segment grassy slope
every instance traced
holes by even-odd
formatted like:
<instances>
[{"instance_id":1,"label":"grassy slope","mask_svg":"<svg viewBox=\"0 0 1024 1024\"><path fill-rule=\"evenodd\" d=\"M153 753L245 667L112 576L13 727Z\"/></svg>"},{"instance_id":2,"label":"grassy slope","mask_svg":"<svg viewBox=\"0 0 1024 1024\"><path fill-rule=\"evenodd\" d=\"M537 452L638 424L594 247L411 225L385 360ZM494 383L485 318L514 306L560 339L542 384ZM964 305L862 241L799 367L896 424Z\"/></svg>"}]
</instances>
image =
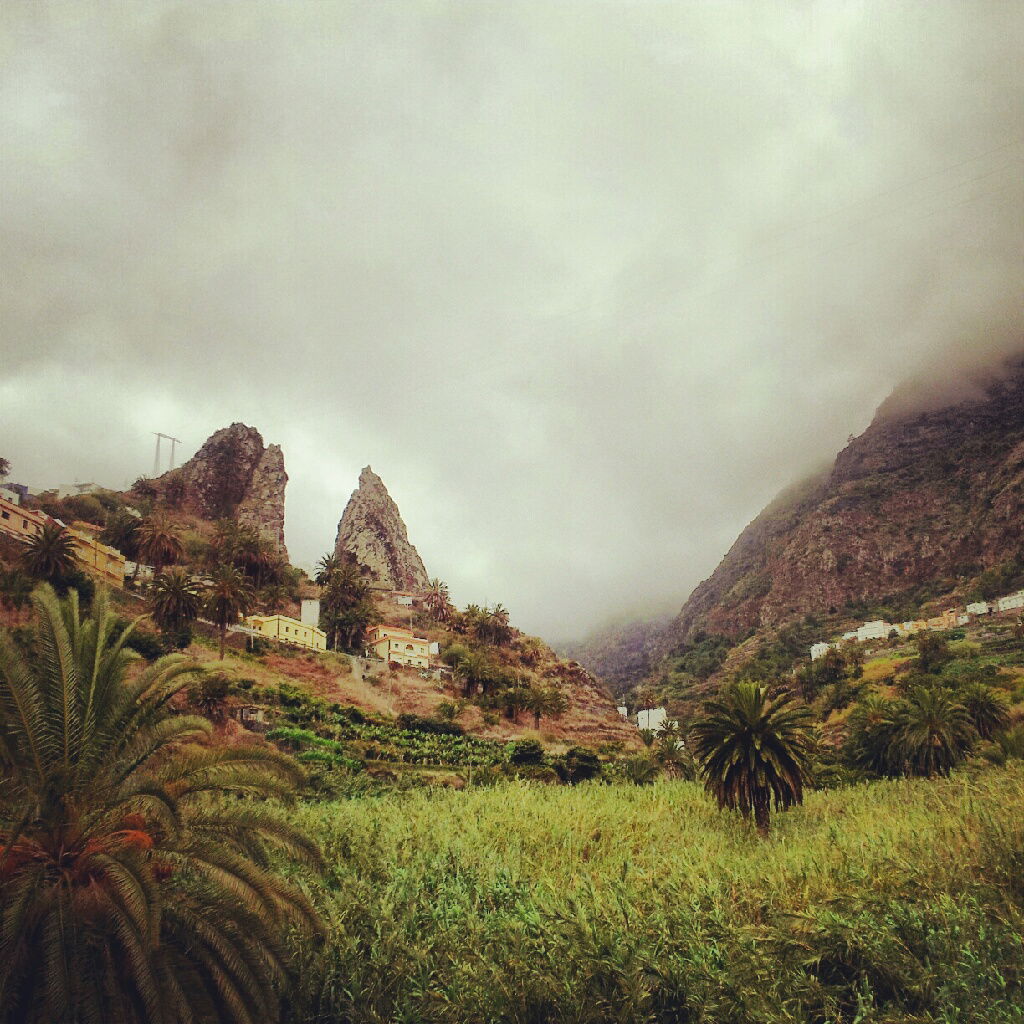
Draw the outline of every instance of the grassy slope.
<instances>
[{"instance_id":1,"label":"grassy slope","mask_svg":"<svg viewBox=\"0 0 1024 1024\"><path fill-rule=\"evenodd\" d=\"M775 838L764 844L736 816L719 813L694 783L662 783L646 789L596 785L567 790L514 784L457 794L422 792L304 807L296 811L300 823L321 837L333 872L326 902L332 934L303 972L311 989L326 969L326 988L318 1007L306 1006L296 1019L445 1022L844 1021L1024 1021L1024 824L1024 772L1019 767L937 781L883 782L809 796L806 806L776 818Z\"/></svg>"}]
</instances>

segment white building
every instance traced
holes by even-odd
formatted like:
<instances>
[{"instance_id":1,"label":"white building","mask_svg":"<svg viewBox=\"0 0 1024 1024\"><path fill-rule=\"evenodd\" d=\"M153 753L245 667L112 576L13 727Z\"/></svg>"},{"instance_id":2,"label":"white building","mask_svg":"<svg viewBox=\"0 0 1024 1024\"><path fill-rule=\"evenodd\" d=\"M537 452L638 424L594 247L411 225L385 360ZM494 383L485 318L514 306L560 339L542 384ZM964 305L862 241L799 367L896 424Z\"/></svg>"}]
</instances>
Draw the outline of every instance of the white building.
<instances>
[{"instance_id":1,"label":"white building","mask_svg":"<svg viewBox=\"0 0 1024 1024\"><path fill-rule=\"evenodd\" d=\"M824 656L832 647L832 644L823 642L818 642L810 647L810 656L812 661Z\"/></svg>"},{"instance_id":2,"label":"white building","mask_svg":"<svg viewBox=\"0 0 1024 1024\"><path fill-rule=\"evenodd\" d=\"M982 601L980 602L975 602L967 605L966 610L969 614L976 615L986 615L991 613L992 609L990 604L986 601Z\"/></svg>"},{"instance_id":3,"label":"white building","mask_svg":"<svg viewBox=\"0 0 1024 1024\"><path fill-rule=\"evenodd\" d=\"M60 484L57 489L57 495L58 499L63 499L70 496L92 494L103 489L93 481L88 483Z\"/></svg>"},{"instance_id":4,"label":"white building","mask_svg":"<svg viewBox=\"0 0 1024 1024\"><path fill-rule=\"evenodd\" d=\"M891 624L881 620L875 620L863 624L856 632L856 638L862 642L874 639L886 639L893 628Z\"/></svg>"},{"instance_id":5,"label":"white building","mask_svg":"<svg viewBox=\"0 0 1024 1024\"><path fill-rule=\"evenodd\" d=\"M649 730L657 733L663 727L667 720L667 710L663 707L642 710L637 712L637 727L641 730Z\"/></svg>"},{"instance_id":6,"label":"white building","mask_svg":"<svg viewBox=\"0 0 1024 1024\"><path fill-rule=\"evenodd\" d=\"M997 610L1001 612L1024 608L1024 590L1019 592L997 599Z\"/></svg>"},{"instance_id":7,"label":"white building","mask_svg":"<svg viewBox=\"0 0 1024 1024\"><path fill-rule=\"evenodd\" d=\"M854 640L858 639L858 631L854 630L855 631L849 631L843 634L842 639L843 641L847 641Z\"/></svg>"},{"instance_id":8,"label":"white building","mask_svg":"<svg viewBox=\"0 0 1024 1024\"><path fill-rule=\"evenodd\" d=\"M624 718L628 718L628 708L624 705L619 705L617 708L619 714Z\"/></svg>"},{"instance_id":9,"label":"white building","mask_svg":"<svg viewBox=\"0 0 1024 1024\"><path fill-rule=\"evenodd\" d=\"M320 613L320 599L301 599L300 623L304 624L319 627Z\"/></svg>"},{"instance_id":10,"label":"white building","mask_svg":"<svg viewBox=\"0 0 1024 1024\"><path fill-rule=\"evenodd\" d=\"M966 625L970 622L970 617L967 613L962 613L957 616L957 624L961 626Z\"/></svg>"}]
</instances>

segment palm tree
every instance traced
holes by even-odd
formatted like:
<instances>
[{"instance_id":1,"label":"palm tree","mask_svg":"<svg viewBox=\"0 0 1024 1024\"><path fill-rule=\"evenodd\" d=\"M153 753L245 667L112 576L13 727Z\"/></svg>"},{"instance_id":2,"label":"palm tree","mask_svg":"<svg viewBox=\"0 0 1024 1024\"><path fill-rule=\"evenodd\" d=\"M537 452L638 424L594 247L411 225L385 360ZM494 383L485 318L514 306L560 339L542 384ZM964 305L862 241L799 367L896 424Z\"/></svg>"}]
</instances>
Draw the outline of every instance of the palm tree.
<instances>
[{"instance_id":1,"label":"palm tree","mask_svg":"<svg viewBox=\"0 0 1024 1024\"><path fill-rule=\"evenodd\" d=\"M339 567L340 563L336 555L329 553L321 557L317 565L317 571L313 581L320 586L326 586L334 573Z\"/></svg>"},{"instance_id":2,"label":"palm tree","mask_svg":"<svg viewBox=\"0 0 1024 1024\"><path fill-rule=\"evenodd\" d=\"M811 730L812 717L808 707L797 704L789 693L771 699L762 685L747 682L734 684L722 699L706 702L703 717L693 724L690 733L695 754L700 763L707 791L715 796L720 808L739 809L745 819L753 812L758 832L765 838L769 832L771 803L780 810L802 803L803 791L814 746Z\"/></svg>"},{"instance_id":3,"label":"palm tree","mask_svg":"<svg viewBox=\"0 0 1024 1024\"><path fill-rule=\"evenodd\" d=\"M221 565L212 573L212 583L207 592L204 603L204 609L218 628L220 639L220 659L224 657L226 632L228 625L236 623L239 617L247 614L253 598L252 590L242 574L234 567Z\"/></svg>"},{"instance_id":4,"label":"palm tree","mask_svg":"<svg viewBox=\"0 0 1024 1024\"><path fill-rule=\"evenodd\" d=\"M878 775L893 777L902 773L903 765L898 743L902 701L891 701L872 695L859 702L852 710L849 721L849 733L845 748L848 761L858 768L865 769Z\"/></svg>"},{"instance_id":5,"label":"palm tree","mask_svg":"<svg viewBox=\"0 0 1024 1024\"><path fill-rule=\"evenodd\" d=\"M202 605L202 599L198 588L187 573L182 568L173 568L157 576L154 581L151 594L154 620L163 632L179 632L192 624L198 616Z\"/></svg>"},{"instance_id":6,"label":"palm tree","mask_svg":"<svg viewBox=\"0 0 1024 1024\"><path fill-rule=\"evenodd\" d=\"M133 561L138 561L138 533L140 522L138 518L124 511L120 511L109 518L100 535L101 542L118 550L127 558Z\"/></svg>"},{"instance_id":7,"label":"palm tree","mask_svg":"<svg viewBox=\"0 0 1024 1024\"><path fill-rule=\"evenodd\" d=\"M92 618L81 619L77 592L62 601L45 584L32 595L39 622L35 654L24 657L6 632L0 635L0 1019L6 1024L39 1024L104 1021L122 1024L277 1021L280 987L286 978L282 937L293 923L316 926L313 910L300 891L267 867L271 849L312 864L318 860L314 843L289 826L271 800L292 791L302 772L292 760L270 747L198 747L212 729L204 719L171 713L169 702L201 669L179 655L168 656L130 677L126 671L134 657L125 645L131 626L118 635L104 591L95 597Z\"/></svg>"},{"instance_id":8,"label":"palm tree","mask_svg":"<svg viewBox=\"0 0 1024 1024\"><path fill-rule=\"evenodd\" d=\"M959 693L959 701L964 707L972 724L980 737L985 740L991 740L995 733L1006 728L1010 723L1009 702L1005 693L980 682L975 682L966 685Z\"/></svg>"},{"instance_id":9,"label":"palm tree","mask_svg":"<svg viewBox=\"0 0 1024 1024\"><path fill-rule=\"evenodd\" d=\"M47 521L40 533L30 538L21 556L22 567L33 577L59 586L74 576L78 570L73 537L64 527L52 521Z\"/></svg>"},{"instance_id":10,"label":"palm tree","mask_svg":"<svg viewBox=\"0 0 1024 1024\"><path fill-rule=\"evenodd\" d=\"M450 620L452 608L447 584L443 581L436 577L431 579L425 600L428 610L433 618L438 622L446 623Z\"/></svg>"},{"instance_id":11,"label":"palm tree","mask_svg":"<svg viewBox=\"0 0 1024 1024\"><path fill-rule=\"evenodd\" d=\"M155 574L159 575L166 565L172 565L180 559L183 552L183 545L176 529L163 515L151 515L139 523L137 548L140 559L153 565Z\"/></svg>"},{"instance_id":12,"label":"palm tree","mask_svg":"<svg viewBox=\"0 0 1024 1024\"><path fill-rule=\"evenodd\" d=\"M897 750L909 774L928 776L939 774L945 775L971 751L977 736L966 708L954 700L942 688L918 686L913 688L898 712Z\"/></svg>"}]
</instances>

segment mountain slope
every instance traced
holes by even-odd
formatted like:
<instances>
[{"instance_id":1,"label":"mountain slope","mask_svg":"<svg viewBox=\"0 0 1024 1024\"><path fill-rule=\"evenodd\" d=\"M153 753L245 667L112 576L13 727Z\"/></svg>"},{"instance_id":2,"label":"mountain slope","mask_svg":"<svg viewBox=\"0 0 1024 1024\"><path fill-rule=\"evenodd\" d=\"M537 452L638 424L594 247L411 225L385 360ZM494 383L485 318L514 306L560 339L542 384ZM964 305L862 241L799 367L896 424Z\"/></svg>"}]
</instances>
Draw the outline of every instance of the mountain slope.
<instances>
[{"instance_id":1,"label":"mountain slope","mask_svg":"<svg viewBox=\"0 0 1024 1024\"><path fill-rule=\"evenodd\" d=\"M935 409L921 408L920 396L898 392L882 406L869 428L839 453L830 471L784 492L745 529L710 578L697 587L661 640L665 651L702 631L736 637L750 630L771 627L806 614L836 611L853 602L875 600L943 579L972 574L1015 555L1021 548L1024 510L1024 359L1016 358L1000 377L983 382L970 396Z\"/></svg>"}]
</instances>

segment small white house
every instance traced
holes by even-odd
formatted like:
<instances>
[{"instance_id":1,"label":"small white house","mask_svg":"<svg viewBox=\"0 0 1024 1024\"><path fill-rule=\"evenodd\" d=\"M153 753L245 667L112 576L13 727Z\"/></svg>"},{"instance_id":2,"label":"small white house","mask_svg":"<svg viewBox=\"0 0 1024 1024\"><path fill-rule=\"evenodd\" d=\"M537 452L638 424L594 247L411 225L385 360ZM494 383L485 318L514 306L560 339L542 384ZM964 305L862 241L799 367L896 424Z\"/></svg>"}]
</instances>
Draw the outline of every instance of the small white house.
<instances>
[{"instance_id":1,"label":"small white house","mask_svg":"<svg viewBox=\"0 0 1024 1024\"><path fill-rule=\"evenodd\" d=\"M1001 612L1024 608L1024 591L1020 591L1016 593L997 599L997 610Z\"/></svg>"},{"instance_id":2,"label":"small white house","mask_svg":"<svg viewBox=\"0 0 1024 1024\"><path fill-rule=\"evenodd\" d=\"M435 641L429 643L429 653L432 655L438 655L440 650L439 642Z\"/></svg>"},{"instance_id":3,"label":"small white house","mask_svg":"<svg viewBox=\"0 0 1024 1024\"><path fill-rule=\"evenodd\" d=\"M833 645L825 642L818 642L810 647L810 656L812 661L822 657L831 649Z\"/></svg>"},{"instance_id":4,"label":"small white house","mask_svg":"<svg viewBox=\"0 0 1024 1024\"><path fill-rule=\"evenodd\" d=\"M957 625L962 626L967 625L970 621L970 616L965 613L960 613L957 617Z\"/></svg>"},{"instance_id":5,"label":"small white house","mask_svg":"<svg viewBox=\"0 0 1024 1024\"><path fill-rule=\"evenodd\" d=\"M637 712L637 727L641 730L649 730L657 733L664 725L667 720L667 710L663 707L642 710Z\"/></svg>"},{"instance_id":6,"label":"small white house","mask_svg":"<svg viewBox=\"0 0 1024 1024\"><path fill-rule=\"evenodd\" d=\"M320 599L302 599L301 603L300 620L302 624L319 627L320 615Z\"/></svg>"},{"instance_id":7,"label":"small white house","mask_svg":"<svg viewBox=\"0 0 1024 1024\"><path fill-rule=\"evenodd\" d=\"M886 639L893 628L891 624L881 620L875 620L863 624L856 632L857 639L862 642L875 639Z\"/></svg>"},{"instance_id":8,"label":"small white house","mask_svg":"<svg viewBox=\"0 0 1024 1024\"><path fill-rule=\"evenodd\" d=\"M968 604L966 607L966 611L972 615L986 615L991 613L992 609L990 604L986 601L981 601Z\"/></svg>"},{"instance_id":9,"label":"small white house","mask_svg":"<svg viewBox=\"0 0 1024 1024\"><path fill-rule=\"evenodd\" d=\"M619 714L624 718L628 718L628 708L624 705L619 705L617 708Z\"/></svg>"},{"instance_id":10,"label":"small white house","mask_svg":"<svg viewBox=\"0 0 1024 1024\"><path fill-rule=\"evenodd\" d=\"M842 639L843 641L847 641L854 640L858 639L858 631L854 630L853 631L849 631L843 634Z\"/></svg>"}]
</instances>

